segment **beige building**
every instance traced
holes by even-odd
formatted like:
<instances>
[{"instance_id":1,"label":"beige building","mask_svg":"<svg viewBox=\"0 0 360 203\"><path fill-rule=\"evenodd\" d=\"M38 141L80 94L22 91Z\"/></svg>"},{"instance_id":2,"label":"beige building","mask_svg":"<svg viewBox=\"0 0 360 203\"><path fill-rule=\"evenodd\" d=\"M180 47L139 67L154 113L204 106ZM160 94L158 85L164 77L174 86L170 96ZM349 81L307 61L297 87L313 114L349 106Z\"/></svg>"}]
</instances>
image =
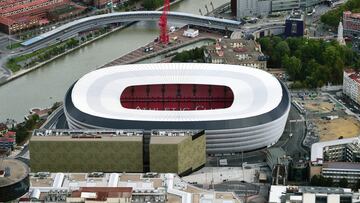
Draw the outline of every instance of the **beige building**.
<instances>
[{"instance_id":1,"label":"beige building","mask_svg":"<svg viewBox=\"0 0 360 203\"><path fill-rule=\"evenodd\" d=\"M225 40L220 40L214 45L206 46L204 52L204 56L205 62L209 63L220 64L224 64L241 65L260 69L267 70L267 65L266 58L261 51L261 47L254 40L236 39L223 39Z\"/></svg>"},{"instance_id":2,"label":"beige building","mask_svg":"<svg viewBox=\"0 0 360 203\"><path fill-rule=\"evenodd\" d=\"M182 176L190 173L204 166L206 162L206 139L204 130L154 130L147 132L140 130L113 130L109 129L95 130L44 130L40 129L34 131L33 135L29 143L31 161L31 168L32 172L40 172L44 171L51 172L74 172L74 173L99 171L104 172L149 172L176 173Z\"/></svg>"},{"instance_id":3,"label":"beige building","mask_svg":"<svg viewBox=\"0 0 360 203\"><path fill-rule=\"evenodd\" d=\"M130 187L83 187L78 190L71 193L71 196L66 198L66 202L69 203L103 203L129 203L131 202L132 192L132 188Z\"/></svg>"}]
</instances>

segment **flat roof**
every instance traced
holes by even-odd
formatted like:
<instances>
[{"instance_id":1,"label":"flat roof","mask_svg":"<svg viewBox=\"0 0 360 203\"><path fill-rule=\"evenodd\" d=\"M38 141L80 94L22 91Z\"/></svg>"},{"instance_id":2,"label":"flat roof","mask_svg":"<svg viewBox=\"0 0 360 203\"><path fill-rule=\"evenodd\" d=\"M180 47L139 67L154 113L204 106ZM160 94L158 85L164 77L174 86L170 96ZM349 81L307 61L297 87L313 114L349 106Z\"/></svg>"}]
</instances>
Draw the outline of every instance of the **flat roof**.
<instances>
[{"instance_id":1,"label":"flat roof","mask_svg":"<svg viewBox=\"0 0 360 203\"><path fill-rule=\"evenodd\" d=\"M170 137L158 136L152 136L150 140L150 144L177 144L183 141L188 138L190 137L188 136L181 136L183 137L179 136Z\"/></svg>"},{"instance_id":2,"label":"flat roof","mask_svg":"<svg viewBox=\"0 0 360 203\"><path fill-rule=\"evenodd\" d=\"M352 162L327 162L323 164L323 169L327 169L326 168L330 169L347 170L355 170L360 171L360 163Z\"/></svg>"},{"instance_id":3,"label":"flat roof","mask_svg":"<svg viewBox=\"0 0 360 203\"><path fill-rule=\"evenodd\" d=\"M330 146L346 144L354 142L359 140L359 137L354 137L352 138L340 139L328 141L323 142L319 142L312 144L311 149L311 162L316 162L319 160L323 160L323 151L325 147L329 147Z\"/></svg>"},{"instance_id":4,"label":"flat roof","mask_svg":"<svg viewBox=\"0 0 360 203\"><path fill-rule=\"evenodd\" d=\"M14 159L2 159L4 160L0 160L1 165L0 166L3 169L5 169L5 174L8 168L9 172L6 177L0 177L0 187L2 187L13 184L17 182L21 181L29 175L29 171L27 166L22 162L18 160Z\"/></svg>"},{"instance_id":5,"label":"flat roof","mask_svg":"<svg viewBox=\"0 0 360 203\"><path fill-rule=\"evenodd\" d=\"M77 81L74 86L71 93L72 104L80 111L93 116L110 119L123 120L148 121L209 121L238 119L258 116L271 111L279 105L283 96L283 91L280 82L272 75L264 71L258 69L234 65L212 64L186 63L170 63L165 64L138 64L115 66L101 69L88 73ZM126 87L136 85L146 85L148 84L196 84L219 85L227 86L232 89L234 96L234 102L229 108L223 109L193 111L166 111L127 109L121 106L120 101L120 95Z\"/></svg>"},{"instance_id":6,"label":"flat roof","mask_svg":"<svg viewBox=\"0 0 360 203\"><path fill-rule=\"evenodd\" d=\"M79 142L100 141L135 141L139 142L142 141L142 136L101 136L101 138L72 138L72 136L32 136L31 141L75 141Z\"/></svg>"}]
</instances>

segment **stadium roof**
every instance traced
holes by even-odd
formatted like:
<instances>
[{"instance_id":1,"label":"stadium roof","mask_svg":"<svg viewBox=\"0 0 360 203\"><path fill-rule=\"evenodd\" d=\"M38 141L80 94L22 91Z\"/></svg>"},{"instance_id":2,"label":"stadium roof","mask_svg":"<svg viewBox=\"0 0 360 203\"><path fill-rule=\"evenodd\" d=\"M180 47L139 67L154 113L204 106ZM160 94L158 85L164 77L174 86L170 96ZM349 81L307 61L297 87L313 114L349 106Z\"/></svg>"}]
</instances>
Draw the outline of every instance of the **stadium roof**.
<instances>
[{"instance_id":1,"label":"stadium roof","mask_svg":"<svg viewBox=\"0 0 360 203\"><path fill-rule=\"evenodd\" d=\"M124 120L153 121L199 121L220 120L237 119L257 116L268 112L276 108L282 100L283 93L281 84L274 76L264 71L252 68L232 65L187 63L181 64L172 63L170 64L138 64L118 66L100 69L87 74L77 81L71 93L72 102L76 108L85 113L95 116L106 118ZM121 106L120 101L120 96L122 92L126 87L134 85L149 85L151 84L196 84L219 85L227 86L231 88L234 94L234 103L228 108L224 109L193 111L163 111L147 110L127 109Z\"/></svg>"}]
</instances>

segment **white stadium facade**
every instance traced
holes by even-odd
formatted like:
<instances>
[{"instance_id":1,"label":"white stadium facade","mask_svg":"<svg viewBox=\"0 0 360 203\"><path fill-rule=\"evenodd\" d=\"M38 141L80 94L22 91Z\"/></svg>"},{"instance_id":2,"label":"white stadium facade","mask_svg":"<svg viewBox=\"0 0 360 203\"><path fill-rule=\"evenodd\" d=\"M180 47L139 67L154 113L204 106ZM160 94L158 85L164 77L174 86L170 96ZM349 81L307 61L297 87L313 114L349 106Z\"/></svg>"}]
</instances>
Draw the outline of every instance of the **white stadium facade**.
<instances>
[{"instance_id":1,"label":"white stadium facade","mask_svg":"<svg viewBox=\"0 0 360 203\"><path fill-rule=\"evenodd\" d=\"M185 63L170 63L168 64L138 64L108 67L91 72L79 79L68 91L65 97L64 110L69 127L73 129L93 129L100 128L123 129L205 129L207 153L229 153L255 150L269 146L277 142L284 130L291 105L289 93L286 87L272 75L262 70L242 66L215 64Z\"/></svg>"}]
</instances>

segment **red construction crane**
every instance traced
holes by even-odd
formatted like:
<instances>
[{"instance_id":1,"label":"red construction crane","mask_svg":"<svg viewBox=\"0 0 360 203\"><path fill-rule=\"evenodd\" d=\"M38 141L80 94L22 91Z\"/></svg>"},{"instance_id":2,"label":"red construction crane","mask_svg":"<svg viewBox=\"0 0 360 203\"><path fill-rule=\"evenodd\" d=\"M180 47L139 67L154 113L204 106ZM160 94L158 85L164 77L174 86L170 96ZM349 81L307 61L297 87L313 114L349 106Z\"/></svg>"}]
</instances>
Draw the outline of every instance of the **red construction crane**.
<instances>
[{"instance_id":1,"label":"red construction crane","mask_svg":"<svg viewBox=\"0 0 360 203\"><path fill-rule=\"evenodd\" d=\"M160 32L159 41L163 44L168 44L169 42L169 37L167 29L167 15L170 8L170 0L164 0L164 4L163 11L162 15L160 16L159 23L158 23L160 28Z\"/></svg>"}]
</instances>

